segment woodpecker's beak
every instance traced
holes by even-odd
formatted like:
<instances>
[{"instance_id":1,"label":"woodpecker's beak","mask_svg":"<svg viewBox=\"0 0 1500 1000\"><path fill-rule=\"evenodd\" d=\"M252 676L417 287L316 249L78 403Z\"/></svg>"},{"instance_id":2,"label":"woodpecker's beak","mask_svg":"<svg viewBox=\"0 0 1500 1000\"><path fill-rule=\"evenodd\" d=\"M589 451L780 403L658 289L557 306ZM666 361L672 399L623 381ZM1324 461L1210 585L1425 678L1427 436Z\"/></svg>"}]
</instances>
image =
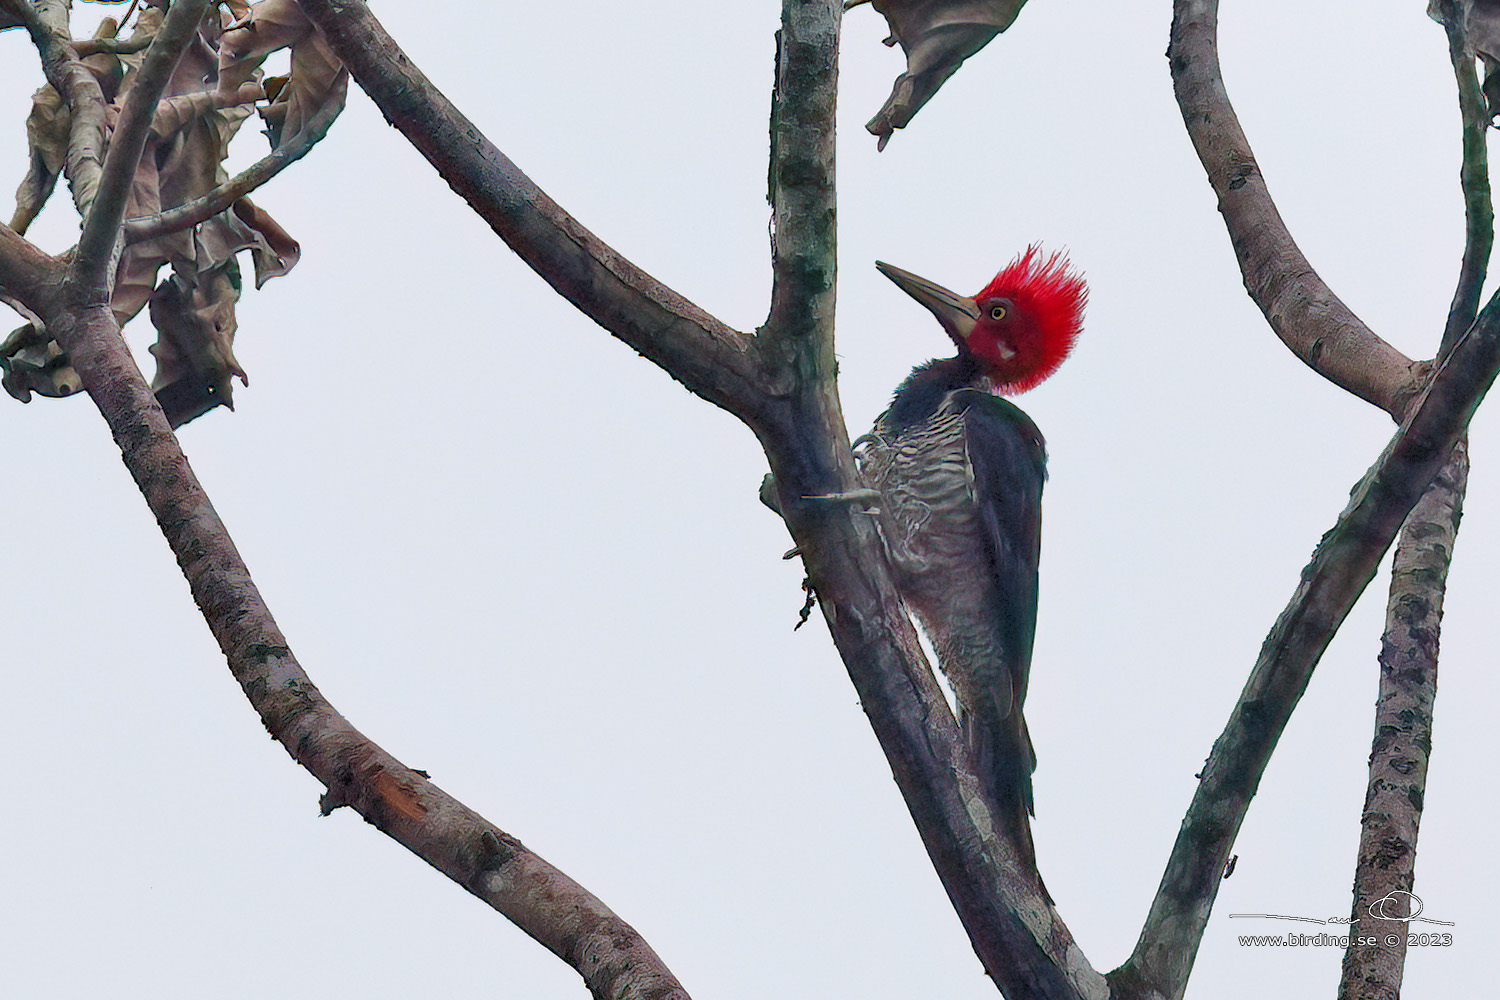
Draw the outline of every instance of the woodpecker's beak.
<instances>
[{"instance_id":1,"label":"woodpecker's beak","mask_svg":"<svg viewBox=\"0 0 1500 1000\"><path fill-rule=\"evenodd\" d=\"M876 266L887 277L934 314L938 320L954 339L960 343L965 342L975 327L979 313L978 305L973 299L961 296L942 286L897 267L877 261Z\"/></svg>"}]
</instances>

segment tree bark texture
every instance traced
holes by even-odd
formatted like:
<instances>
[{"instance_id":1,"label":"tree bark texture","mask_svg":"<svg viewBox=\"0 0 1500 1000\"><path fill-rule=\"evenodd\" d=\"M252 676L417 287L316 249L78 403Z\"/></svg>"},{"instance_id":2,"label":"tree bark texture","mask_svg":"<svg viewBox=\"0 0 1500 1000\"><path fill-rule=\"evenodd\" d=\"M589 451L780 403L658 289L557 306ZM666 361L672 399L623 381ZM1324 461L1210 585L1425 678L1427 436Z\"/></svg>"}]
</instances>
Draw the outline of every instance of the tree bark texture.
<instances>
[{"instance_id":1,"label":"tree bark texture","mask_svg":"<svg viewBox=\"0 0 1500 1000\"><path fill-rule=\"evenodd\" d=\"M1250 297L1261 309L1274 332L1305 364L1331 381L1399 418L1416 389L1411 360L1372 332L1322 281L1293 239L1279 213L1224 88L1217 51L1217 0L1176 0L1168 55L1174 86L1186 128L1214 190Z\"/></svg>"},{"instance_id":2,"label":"tree bark texture","mask_svg":"<svg viewBox=\"0 0 1500 1000\"><path fill-rule=\"evenodd\" d=\"M1383 1000L1400 994L1409 925L1399 917L1414 915L1411 906L1416 850L1432 736L1433 706L1436 692L1439 635L1446 578L1461 515L1468 468L1466 445L1460 441L1435 482L1408 516L1396 549L1380 665L1374 739L1369 764L1369 780L1361 821L1349 946L1345 953L1339 995L1342 1000Z\"/></svg>"}]
</instances>

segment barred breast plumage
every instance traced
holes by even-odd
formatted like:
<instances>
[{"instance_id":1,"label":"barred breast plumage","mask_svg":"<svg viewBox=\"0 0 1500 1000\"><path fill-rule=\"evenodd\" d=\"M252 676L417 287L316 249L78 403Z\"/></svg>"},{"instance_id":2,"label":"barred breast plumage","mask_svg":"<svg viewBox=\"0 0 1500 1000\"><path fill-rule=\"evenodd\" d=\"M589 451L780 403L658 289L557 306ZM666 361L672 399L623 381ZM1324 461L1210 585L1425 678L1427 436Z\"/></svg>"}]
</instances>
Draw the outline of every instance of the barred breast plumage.
<instances>
[{"instance_id":1,"label":"barred breast plumage","mask_svg":"<svg viewBox=\"0 0 1500 1000\"><path fill-rule=\"evenodd\" d=\"M966 710L990 699L999 717L1007 716L1018 695L1008 662L1017 651L1006 651L1002 625L993 612L998 600L995 571L975 498L974 470L968 452L966 408L959 393L948 393L931 418L905 428L893 427L884 415L861 442L857 453L865 483L881 495L879 519L902 596L932 641L941 666Z\"/></svg>"}]
</instances>

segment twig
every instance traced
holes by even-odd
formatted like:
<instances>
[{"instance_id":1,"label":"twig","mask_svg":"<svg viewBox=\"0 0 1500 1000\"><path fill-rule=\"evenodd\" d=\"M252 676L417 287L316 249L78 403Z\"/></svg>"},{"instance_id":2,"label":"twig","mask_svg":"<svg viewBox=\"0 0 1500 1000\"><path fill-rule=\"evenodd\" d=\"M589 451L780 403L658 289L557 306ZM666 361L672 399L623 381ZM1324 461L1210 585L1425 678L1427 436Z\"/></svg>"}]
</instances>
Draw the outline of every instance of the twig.
<instances>
[{"instance_id":1,"label":"twig","mask_svg":"<svg viewBox=\"0 0 1500 1000\"><path fill-rule=\"evenodd\" d=\"M1176 0L1168 55L1176 95L1190 137L1214 189L1250 296L1261 309L1275 333L1304 363L1339 386L1389 412L1399 420L1420 385L1411 360L1367 328L1321 280L1293 240L1277 210L1224 89L1216 47L1217 0Z\"/></svg>"},{"instance_id":2,"label":"twig","mask_svg":"<svg viewBox=\"0 0 1500 1000\"><path fill-rule=\"evenodd\" d=\"M295 136L244 171L199 198L153 216L130 219L124 225L126 244L133 244L191 228L222 212L272 179L284 169L301 158L324 136L344 107L343 99L329 102L307 121Z\"/></svg>"},{"instance_id":3,"label":"twig","mask_svg":"<svg viewBox=\"0 0 1500 1000\"><path fill-rule=\"evenodd\" d=\"M762 404L758 372L751 356L751 341L653 278L593 235L542 191L503 154L427 79L359 0L306 0L301 6L354 77L387 117L505 242L565 298L599 324L704 398L738 415L749 414Z\"/></svg>"},{"instance_id":4,"label":"twig","mask_svg":"<svg viewBox=\"0 0 1500 1000\"><path fill-rule=\"evenodd\" d=\"M80 58L103 53L119 55L132 54L144 50L151 42L151 36L140 36L125 39L113 38L97 38L78 41L74 43L74 49Z\"/></svg>"},{"instance_id":5,"label":"twig","mask_svg":"<svg viewBox=\"0 0 1500 1000\"><path fill-rule=\"evenodd\" d=\"M161 94L169 82L188 41L194 36L205 11L211 6L209 0L179 0L171 5L130 86L111 137L98 192L85 218L72 266L77 291L92 299L107 301L113 284L112 261L119 242L121 221L135 181L136 172Z\"/></svg>"}]
</instances>

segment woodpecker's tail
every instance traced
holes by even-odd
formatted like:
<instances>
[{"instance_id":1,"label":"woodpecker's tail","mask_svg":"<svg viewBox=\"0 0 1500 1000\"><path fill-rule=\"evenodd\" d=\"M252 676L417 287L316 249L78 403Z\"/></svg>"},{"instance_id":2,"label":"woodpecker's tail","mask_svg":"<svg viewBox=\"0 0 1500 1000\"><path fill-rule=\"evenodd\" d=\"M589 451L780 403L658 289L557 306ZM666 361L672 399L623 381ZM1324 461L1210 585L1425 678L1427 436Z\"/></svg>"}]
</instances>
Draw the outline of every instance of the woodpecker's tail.
<instances>
[{"instance_id":1,"label":"woodpecker's tail","mask_svg":"<svg viewBox=\"0 0 1500 1000\"><path fill-rule=\"evenodd\" d=\"M1002 718L987 718L980 714L966 714L961 721L964 734L973 752L980 784L989 790L997 812L997 823L1001 832L1015 847L1023 868L1036 875L1038 887L1051 902L1037 870L1030 820L1034 812L1031 775L1035 767L1035 756L1024 720L1017 710Z\"/></svg>"}]
</instances>

